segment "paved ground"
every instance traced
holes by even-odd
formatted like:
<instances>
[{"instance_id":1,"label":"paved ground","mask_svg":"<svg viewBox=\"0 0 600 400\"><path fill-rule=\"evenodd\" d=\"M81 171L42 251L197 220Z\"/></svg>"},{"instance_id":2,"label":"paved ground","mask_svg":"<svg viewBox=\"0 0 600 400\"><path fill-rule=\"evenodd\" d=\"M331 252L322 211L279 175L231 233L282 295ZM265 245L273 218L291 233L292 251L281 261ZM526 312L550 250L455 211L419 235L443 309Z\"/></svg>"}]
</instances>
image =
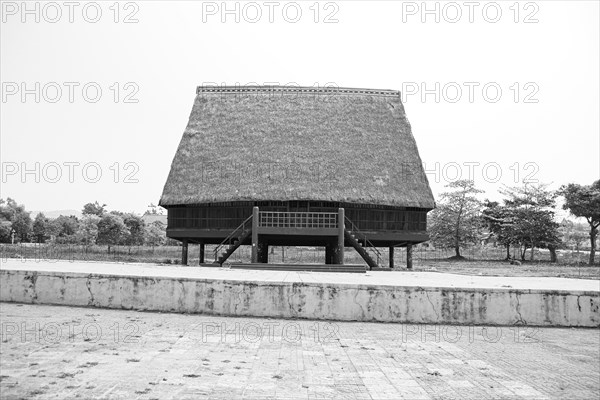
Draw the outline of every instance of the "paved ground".
<instances>
[{"instance_id":1,"label":"paved ground","mask_svg":"<svg viewBox=\"0 0 600 400\"><path fill-rule=\"evenodd\" d=\"M0 398L105 398L178 399L182 398L315 399L337 398L350 399L414 399L437 398L451 399L526 398L597 398L600 394L600 331L595 329L434 326L370 323L352 323L216 317L83 308L0 303L1 338L0 347Z\"/></svg>"},{"instance_id":2,"label":"paved ground","mask_svg":"<svg viewBox=\"0 0 600 400\"><path fill-rule=\"evenodd\" d=\"M201 267L178 267L137 263L121 263L69 261L23 261L10 259L0 262L0 269L10 269L53 272L97 273L133 276L154 276L245 281L278 282L312 282L342 284L360 284L394 286L463 288L558 290L575 291L591 291L600 292L600 281L594 280L547 277L508 277L463 275L437 272L381 271L372 271L365 274L341 273L247 270L233 270L225 268Z\"/></svg>"}]
</instances>

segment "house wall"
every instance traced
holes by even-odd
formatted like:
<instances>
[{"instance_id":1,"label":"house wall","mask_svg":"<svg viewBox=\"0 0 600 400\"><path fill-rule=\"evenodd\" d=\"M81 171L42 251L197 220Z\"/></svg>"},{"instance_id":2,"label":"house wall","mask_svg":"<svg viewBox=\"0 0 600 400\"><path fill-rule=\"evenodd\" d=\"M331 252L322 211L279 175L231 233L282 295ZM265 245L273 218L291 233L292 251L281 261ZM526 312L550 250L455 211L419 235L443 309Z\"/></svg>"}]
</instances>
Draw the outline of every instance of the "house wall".
<instances>
[{"instance_id":1,"label":"house wall","mask_svg":"<svg viewBox=\"0 0 600 400\"><path fill-rule=\"evenodd\" d=\"M382 206L347 204L327 202L300 202L283 202L231 203L207 205L172 207L168 209L168 228L173 229L185 228L194 229L234 229L253 213L251 208L255 205L259 206L261 211L275 211L286 212L290 211L303 212L328 212L337 213L339 207L344 207L346 216L362 231L399 231L426 232L426 217L428 209L386 207Z\"/></svg>"}]
</instances>

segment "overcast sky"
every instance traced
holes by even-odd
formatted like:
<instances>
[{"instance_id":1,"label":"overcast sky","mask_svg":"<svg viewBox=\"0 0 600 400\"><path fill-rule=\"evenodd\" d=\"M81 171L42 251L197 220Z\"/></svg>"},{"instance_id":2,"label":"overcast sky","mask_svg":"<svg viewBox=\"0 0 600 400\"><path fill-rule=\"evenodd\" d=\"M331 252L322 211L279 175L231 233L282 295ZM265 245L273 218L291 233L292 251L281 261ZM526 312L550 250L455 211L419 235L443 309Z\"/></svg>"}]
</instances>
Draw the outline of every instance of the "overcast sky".
<instances>
[{"instance_id":1,"label":"overcast sky","mask_svg":"<svg viewBox=\"0 0 600 400\"><path fill-rule=\"evenodd\" d=\"M476 2L427 2L428 15L421 2L379 1L313 2L227 2L228 15L221 2L162 1L104 2L47 3L27 1L29 13L19 2L2 1L0 68L2 85L1 123L2 198L11 197L31 210L81 209L83 204L95 200L108 204L108 209L143 212L149 203L157 203L192 106L197 84L287 84L390 89L402 90L405 108L435 195L459 175L472 178L493 199L502 184L513 185L526 178L551 183L552 189L569 182L588 184L600 177L599 1Z\"/></svg>"}]
</instances>

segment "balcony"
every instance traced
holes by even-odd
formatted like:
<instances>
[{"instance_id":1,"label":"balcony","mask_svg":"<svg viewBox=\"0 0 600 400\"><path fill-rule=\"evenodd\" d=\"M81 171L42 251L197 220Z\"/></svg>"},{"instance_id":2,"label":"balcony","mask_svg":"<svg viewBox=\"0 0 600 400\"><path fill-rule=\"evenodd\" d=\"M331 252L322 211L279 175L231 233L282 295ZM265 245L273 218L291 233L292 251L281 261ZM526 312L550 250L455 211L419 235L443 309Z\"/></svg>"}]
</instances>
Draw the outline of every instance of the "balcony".
<instances>
[{"instance_id":1,"label":"balcony","mask_svg":"<svg viewBox=\"0 0 600 400\"><path fill-rule=\"evenodd\" d=\"M258 226L268 228L286 228L309 229L336 229L338 226L338 213L316 212L282 212L260 211L259 214L259 221Z\"/></svg>"}]
</instances>

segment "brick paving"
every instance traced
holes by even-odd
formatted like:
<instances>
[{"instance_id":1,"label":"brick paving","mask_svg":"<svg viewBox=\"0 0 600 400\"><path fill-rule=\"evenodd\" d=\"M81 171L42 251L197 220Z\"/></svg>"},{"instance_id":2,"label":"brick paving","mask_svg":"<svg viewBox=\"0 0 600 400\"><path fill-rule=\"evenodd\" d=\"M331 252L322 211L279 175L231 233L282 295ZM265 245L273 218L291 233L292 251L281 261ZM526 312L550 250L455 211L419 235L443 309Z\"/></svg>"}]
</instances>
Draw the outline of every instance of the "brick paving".
<instances>
[{"instance_id":1,"label":"brick paving","mask_svg":"<svg viewBox=\"0 0 600 400\"><path fill-rule=\"evenodd\" d=\"M100 398L179 399L183 398L312 399L500 399L510 398L543 399L548 398L587 399L600 397L600 329L459 326L337 322L226 317L0 303L1 340L0 345L0 395L2 399L25 398L45 399Z\"/></svg>"}]
</instances>

